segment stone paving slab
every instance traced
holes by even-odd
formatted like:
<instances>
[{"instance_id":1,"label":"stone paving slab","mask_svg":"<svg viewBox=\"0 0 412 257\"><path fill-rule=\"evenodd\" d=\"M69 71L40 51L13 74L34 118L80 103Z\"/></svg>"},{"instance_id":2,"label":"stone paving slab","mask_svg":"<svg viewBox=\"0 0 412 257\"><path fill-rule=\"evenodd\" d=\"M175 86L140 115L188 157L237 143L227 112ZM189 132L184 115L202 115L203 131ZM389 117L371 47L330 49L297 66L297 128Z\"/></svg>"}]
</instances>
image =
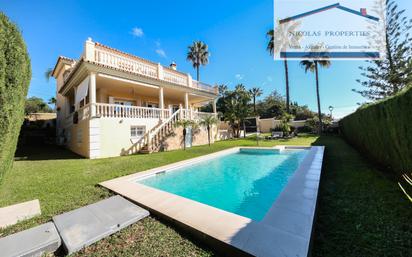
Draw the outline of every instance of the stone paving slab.
<instances>
[{"instance_id":1,"label":"stone paving slab","mask_svg":"<svg viewBox=\"0 0 412 257\"><path fill-rule=\"evenodd\" d=\"M149 215L148 211L134 204L120 196L114 196L109 198L87 206L53 217L53 220L62 239L65 250L70 254L96 242L128 226Z\"/></svg>"},{"instance_id":2,"label":"stone paving slab","mask_svg":"<svg viewBox=\"0 0 412 257\"><path fill-rule=\"evenodd\" d=\"M0 208L0 228L3 228L8 226L13 225L23 220L28 219L41 214L40 205L39 200L35 200L29 201L5 207Z\"/></svg>"},{"instance_id":3,"label":"stone paving slab","mask_svg":"<svg viewBox=\"0 0 412 257\"><path fill-rule=\"evenodd\" d=\"M30 256L41 256L43 253L56 251L61 245L61 240L56 228L52 222L51 222L17 233L10 235L0 239L0 256L5 257Z\"/></svg>"}]
</instances>

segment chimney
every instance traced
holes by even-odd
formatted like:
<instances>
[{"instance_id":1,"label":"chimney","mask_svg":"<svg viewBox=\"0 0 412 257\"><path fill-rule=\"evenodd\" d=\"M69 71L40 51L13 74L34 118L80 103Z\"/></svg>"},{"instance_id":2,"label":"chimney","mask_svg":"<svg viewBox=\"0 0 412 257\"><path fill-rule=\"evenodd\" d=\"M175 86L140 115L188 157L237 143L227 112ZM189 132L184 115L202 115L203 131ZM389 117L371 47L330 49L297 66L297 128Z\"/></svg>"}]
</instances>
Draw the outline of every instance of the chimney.
<instances>
[{"instance_id":1,"label":"chimney","mask_svg":"<svg viewBox=\"0 0 412 257\"><path fill-rule=\"evenodd\" d=\"M365 8L360 8L361 15L363 16L367 16L367 9Z\"/></svg>"},{"instance_id":2,"label":"chimney","mask_svg":"<svg viewBox=\"0 0 412 257\"><path fill-rule=\"evenodd\" d=\"M170 63L170 68L174 70L178 69L177 68L177 66L175 62L173 60L171 64Z\"/></svg>"}]
</instances>

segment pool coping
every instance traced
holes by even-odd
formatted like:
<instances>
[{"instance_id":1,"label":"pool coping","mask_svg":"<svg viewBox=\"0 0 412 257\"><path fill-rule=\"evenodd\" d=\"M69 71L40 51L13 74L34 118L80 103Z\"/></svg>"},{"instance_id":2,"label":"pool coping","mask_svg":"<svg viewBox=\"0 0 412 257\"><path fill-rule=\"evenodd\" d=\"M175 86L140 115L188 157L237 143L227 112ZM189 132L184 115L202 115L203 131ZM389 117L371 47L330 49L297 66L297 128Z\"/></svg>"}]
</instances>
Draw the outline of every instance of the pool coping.
<instances>
[{"instance_id":1,"label":"pool coping","mask_svg":"<svg viewBox=\"0 0 412 257\"><path fill-rule=\"evenodd\" d=\"M183 225L187 228L201 234L239 249L243 253L258 256L308 256L315 213L324 150L323 146L304 147L300 146L277 146L275 147L236 147L144 171L100 183L100 185L125 197L161 216ZM135 181L160 172L203 161L220 156L236 152L241 148L264 149L276 149L280 151L287 149L308 149L309 151L285 187L261 221L254 221L248 218L170 193L137 183Z\"/></svg>"}]
</instances>

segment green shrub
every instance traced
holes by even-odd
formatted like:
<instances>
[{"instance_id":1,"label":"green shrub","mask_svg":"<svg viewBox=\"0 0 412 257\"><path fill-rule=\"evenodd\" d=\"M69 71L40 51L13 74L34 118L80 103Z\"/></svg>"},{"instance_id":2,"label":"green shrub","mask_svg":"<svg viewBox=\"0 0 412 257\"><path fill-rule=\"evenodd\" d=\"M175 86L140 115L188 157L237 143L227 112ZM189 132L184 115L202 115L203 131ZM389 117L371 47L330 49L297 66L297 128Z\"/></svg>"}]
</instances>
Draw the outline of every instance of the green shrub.
<instances>
[{"instance_id":1,"label":"green shrub","mask_svg":"<svg viewBox=\"0 0 412 257\"><path fill-rule=\"evenodd\" d=\"M0 12L0 182L4 174L11 166L16 148L17 141L19 133L24 117L24 105L31 77L31 72L30 61L25 44L23 40L20 32L17 26L10 21L4 14Z\"/></svg>"},{"instance_id":2,"label":"green shrub","mask_svg":"<svg viewBox=\"0 0 412 257\"><path fill-rule=\"evenodd\" d=\"M354 113L344 118L340 122L340 127L346 139L377 162L384 165L399 174L412 171L412 87L410 87L397 95L376 103L367 105L359 109Z\"/></svg>"}]
</instances>

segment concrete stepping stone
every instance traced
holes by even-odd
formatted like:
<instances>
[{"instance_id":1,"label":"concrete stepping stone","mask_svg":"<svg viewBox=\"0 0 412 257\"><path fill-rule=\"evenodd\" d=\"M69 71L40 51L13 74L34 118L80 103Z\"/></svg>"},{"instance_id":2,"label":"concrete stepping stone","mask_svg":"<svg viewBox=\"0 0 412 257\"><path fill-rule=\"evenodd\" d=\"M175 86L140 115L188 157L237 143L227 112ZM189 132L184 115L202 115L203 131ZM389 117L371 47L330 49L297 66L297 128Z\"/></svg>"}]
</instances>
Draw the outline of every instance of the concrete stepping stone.
<instances>
[{"instance_id":1,"label":"concrete stepping stone","mask_svg":"<svg viewBox=\"0 0 412 257\"><path fill-rule=\"evenodd\" d=\"M0 228L3 228L8 226L13 225L23 220L28 219L41 214L40 205L39 200L35 200L29 201L0 208Z\"/></svg>"},{"instance_id":2,"label":"concrete stepping stone","mask_svg":"<svg viewBox=\"0 0 412 257\"><path fill-rule=\"evenodd\" d=\"M120 196L115 196L87 206L53 217L53 220L62 239L65 250L70 254L77 251L102 239L132 224L149 215L148 211L136 205Z\"/></svg>"},{"instance_id":3,"label":"concrete stepping stone","mask_svg":"<svg viewBox=\"0 0 412 257\"><path fill-rule=\"evenodd\" d=\"M5 237L0 239L0 256L5 257L30 256L40 256L44 253L49 252L54 252L60 247L61 243L61 239L56 229L56 228L52 222L48 222L48 223L26 230Z\"/></svg>"}]
</instances>

